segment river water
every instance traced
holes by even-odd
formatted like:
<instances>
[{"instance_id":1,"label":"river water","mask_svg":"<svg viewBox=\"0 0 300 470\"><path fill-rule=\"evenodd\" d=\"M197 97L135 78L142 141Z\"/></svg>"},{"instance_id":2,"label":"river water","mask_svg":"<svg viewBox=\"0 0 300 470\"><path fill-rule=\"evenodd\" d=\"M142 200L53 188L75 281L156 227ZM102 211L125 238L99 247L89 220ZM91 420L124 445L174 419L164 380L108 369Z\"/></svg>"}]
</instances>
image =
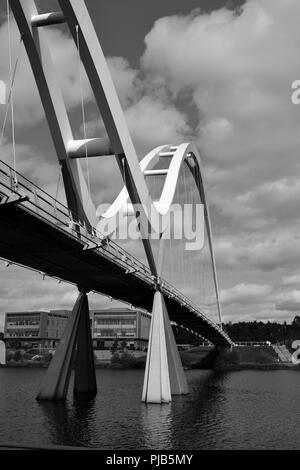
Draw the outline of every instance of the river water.
<instances>
[{"instance_id":1,"label":"river water","mask_svg":"<svg viewBox=\"0 0 300 470\"><path fill-rule=\"evenodd\" d=\"M0 445L8 444L29 445L66 445L96 447L102 449L122 450L129 449L197 450L204 449L300 449L300 371L242 371L226 373L218 373L211 371L192 370L186 372L190 389L189 395L173 397L172 404L156 405L146 405L140 402L143 379L143 370L97 370L98 394L93 400L75 399L70 391L67 402L44 402L40 403L35 400L42 378L46 371L42 369L25 369L1 368L0 373Z\"/></svg>"}]
</instances>

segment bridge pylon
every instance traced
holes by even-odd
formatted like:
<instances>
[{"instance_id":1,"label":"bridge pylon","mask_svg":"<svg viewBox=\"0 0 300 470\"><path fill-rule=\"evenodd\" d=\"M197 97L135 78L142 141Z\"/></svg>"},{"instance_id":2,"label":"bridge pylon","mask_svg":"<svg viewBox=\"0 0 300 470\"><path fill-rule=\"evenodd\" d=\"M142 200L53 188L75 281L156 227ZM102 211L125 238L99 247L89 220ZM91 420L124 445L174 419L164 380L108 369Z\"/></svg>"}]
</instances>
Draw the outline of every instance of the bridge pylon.
<instances>
[{"instance_id":1,"label":"bridge pylon","mask_svg":"<svg viewBox=\"0 0 300 470\"><path fill-rule=\"evenodd\" d=\"M160 287L160 280L158 276L156 287L156 291L154 295L151 321L146 364L142 397L142 401L148 403L169 403L172 395L188 394L188 387L185 375L175 340L167 309L163 294ZM157 271L160 277L162 272L165 247L165 236L161 235L159 242L157 265Z\"/></svg>"},{"instance_id":2,"label":"bridge pylon","mask_svg":"<svg viewBox=\"0 0 300 470\"><path fill-rule=\"evenodd\" d=\"M67 395L72 367L75 363L74 393L83 393L93 395L97 394L97 387L95 374L94 359L90 326L88 299L86 293L83 289L79 295L69 318L62 338L47 371L41 388L37 396L37 400L65 400Z\"/></svg>"},{"instance_id":3,"label":"bridge pylon","mask_svg":"<svg viewBox=\"0 0 300 470\"><path fill-rule=\"evenodd\" d=\"M188 393L188 386L178 350L176 345L174 336L168 313L162 292L161 293L158 289L154 295L152 315L145 373L143 390L142 401L146 403L169 403L171 400L171 395L183 395Z\"/></svg>"},{"instance_id":4,"label":"bridge pylon","mask_svg":"<svg viewBox=\"0 0 300 470\"><path fill-rule=\"evenodd\" d=\"M171 400L171 395L179 395L188 393L188 386L178 350L176 344L169 317L162 292L158 290L154 296L152 315L146 365L143 388L142 401L148 403L169 403Z\"/></svg>"}]
</instances>

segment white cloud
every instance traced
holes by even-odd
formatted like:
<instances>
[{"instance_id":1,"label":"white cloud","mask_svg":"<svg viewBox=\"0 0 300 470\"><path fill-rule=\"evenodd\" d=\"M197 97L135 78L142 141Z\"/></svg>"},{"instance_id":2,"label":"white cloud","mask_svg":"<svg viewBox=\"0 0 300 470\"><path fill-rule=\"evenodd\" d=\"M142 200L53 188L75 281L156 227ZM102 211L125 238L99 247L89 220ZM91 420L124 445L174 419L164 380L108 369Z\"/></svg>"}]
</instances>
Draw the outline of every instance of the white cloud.
<instances>
[{"instance_id":1,"label":"white cloud","mask_svg":"<svg viewBox=\"0 0 300 470\"><path fill-rule=\"evenodd\" d=\"M277 301L276 306L277 310L286 310L294 312L300 311L300 290L294 290L280 295Z\"/></svg>"},{"instance_id":2,"label":"white cloud","mask_svg":"<svg viewBox=\"0 0 300 470\"><path fill-rule=\"evenodd\" d=\"M209 121L201 126L201 130L202 136L206 141L211 141L211 143L218 142L223 142L226 138L231 132L233 127L231 123L225 118L218 118Z\"/></svg>"},{"instance_id":3,"label":"white cloud","mask_svg":"<svg viewBox=\"0 0 300 470\"><path fill-rule=\"evenodd\" d=\"M255 304L263 299L266 299L273 290L273 287L270 285L248 284L241 283L236 285L229 289L221 290L220 294L222 303L226 304L233 303L249 303L249 301Z\"/></svg>"},{"instance_id":4,"label":"white cloud","mask_svg":"<svg viewBox=\"0 0 300 470\"><path fill-rule=\"evenodd\" d=\"M209 169L207 173L208 182L212 185L211 199L221 211L228 200L234 208L232 216L237 217L235 200L247 191L254 191L265 183L286 178L289 186L290 179L299 176L298 158L300 114L290 101L290 84L297 76L300 64L297 58L298 28L294 19L300 12L300 4L295 1L289 1L289 6L279 0L250 0L244 5L242 13L238 15L224 8L210 14L192 14L188 16L176 16L159 19L145 39L146 47L142 63L149 75L161 80L174 93L189 92L191 101L199 112L199 145ZM253 220L257 214L254 200L247 204L238 201L238 205L242 210L252 211ZM261 207L260 213L264 211L264 204L260 199Z\"/></svg>"},{"instance_id":5,"label":"white cloud","mask_svg":"<svg viewBox=\"0 0 300 470\"><path fill-rule=\"evenodd\" d=\"M294 274L290 276L283 276L282 280L282 284L285 285L291 285L296 284L300 286L300 274Z\"/></svg>"},{"instance_id":6,"label":"white cloud","mask_svg":"<svg viewBox=\"0 0 300 470\"><path fill-rule=\"evenodd\" d=\"M159 100L150 96L145 96L126 111L126 117L132 137L138 149L148 149L148 151L158 145L169 144L177 144L183 141L185 133L188 133L188 126L185 118L183 114L177 110L174 106L166 104Z\"/></svg>"},{"instance_id":7,"label":"white cloud","mask_svg":"<svg viewBox=\"0 0 300 470\"><path fill-rule=\"evenodd\" d=\"M244 236L240 236L236 234L215 239L215 249L217 264L220 268L233 268L237 270L246 269L253 269L267 272L285 269L296 269L300 264L300 239L298 235L294 233L289 233L288 228L278 231L272 233L266 232L265 240L260 233L249 234Z\"/></svg>"},{"instance_id":8,"label":"white cloud","mask_svg":"<svg viewBox=\"0 0 300 470\"><path fill-rule=\"evenodd\" d=\"M118 93L118 96L122 105L126 108L133 99L134 99L138 89L139 84L138 77L138 71L131 68L127 60L121 57L109 57L107 61L114 84Z\"/></svg>"}]
</instances>

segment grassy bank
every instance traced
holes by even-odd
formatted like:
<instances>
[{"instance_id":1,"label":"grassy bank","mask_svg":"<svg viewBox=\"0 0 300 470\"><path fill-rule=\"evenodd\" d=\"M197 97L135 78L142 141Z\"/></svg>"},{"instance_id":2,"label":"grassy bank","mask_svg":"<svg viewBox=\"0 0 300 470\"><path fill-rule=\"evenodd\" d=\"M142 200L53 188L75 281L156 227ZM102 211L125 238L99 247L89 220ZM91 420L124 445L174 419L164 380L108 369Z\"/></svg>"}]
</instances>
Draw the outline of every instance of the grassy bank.
<instances>
[{"instance_id":1,"label":"grassy bank","mask_svg":"<svg viewBox=\"0 0 300 470\"><path fill-rule=\"evenodd\" d=\"M276 370L296 368L292 363L286 363L280 362L278 356L272 347L266 346L250 347L252 346L239 346L231 348L233 350L225 349L220 351L217 357L213 367L214 370L241 370L245 369L268 370Z\"/></svg>"},{"instance_id":2,"label":"grassy bank","mask_svg":"<svg viewBox=\"0 0 300 470\"><path fill-rule=\"evenodd\" d=\"M213 368L213 366L218 356L219 352L214 348L210 347L206 347L200 346L202 347L196 347L189 350L184 351L180 352L181 360L184 367L188 369L209 369Z\"/></svg>"}]
</instances>

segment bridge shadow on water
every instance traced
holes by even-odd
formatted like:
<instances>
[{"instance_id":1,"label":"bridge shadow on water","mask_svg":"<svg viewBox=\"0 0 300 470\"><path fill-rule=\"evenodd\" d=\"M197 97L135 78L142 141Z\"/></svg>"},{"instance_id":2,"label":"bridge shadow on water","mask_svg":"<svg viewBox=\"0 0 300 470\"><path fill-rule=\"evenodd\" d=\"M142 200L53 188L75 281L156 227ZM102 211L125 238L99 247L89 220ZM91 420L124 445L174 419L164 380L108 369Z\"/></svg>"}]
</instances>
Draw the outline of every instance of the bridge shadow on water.
<instances>
[{"instance_id":1,"label":"bridge shadow on water","mask_svg":"<svg viewBox=\"0 0 300 470\"><path fill-rule=\"evenodd\" d=\"M216 448L216 444L218 429L221 435L226 424L226 407L224 406L227 399L226 394L226 385L228 378L228 374L223 372L205 371L205 375L196 376L189 382L190 392L187 396L175 397L172 404L173 424L173 438L172 447L183 449L206 449L210 447Z\"/></svg>"}]
</instances>

